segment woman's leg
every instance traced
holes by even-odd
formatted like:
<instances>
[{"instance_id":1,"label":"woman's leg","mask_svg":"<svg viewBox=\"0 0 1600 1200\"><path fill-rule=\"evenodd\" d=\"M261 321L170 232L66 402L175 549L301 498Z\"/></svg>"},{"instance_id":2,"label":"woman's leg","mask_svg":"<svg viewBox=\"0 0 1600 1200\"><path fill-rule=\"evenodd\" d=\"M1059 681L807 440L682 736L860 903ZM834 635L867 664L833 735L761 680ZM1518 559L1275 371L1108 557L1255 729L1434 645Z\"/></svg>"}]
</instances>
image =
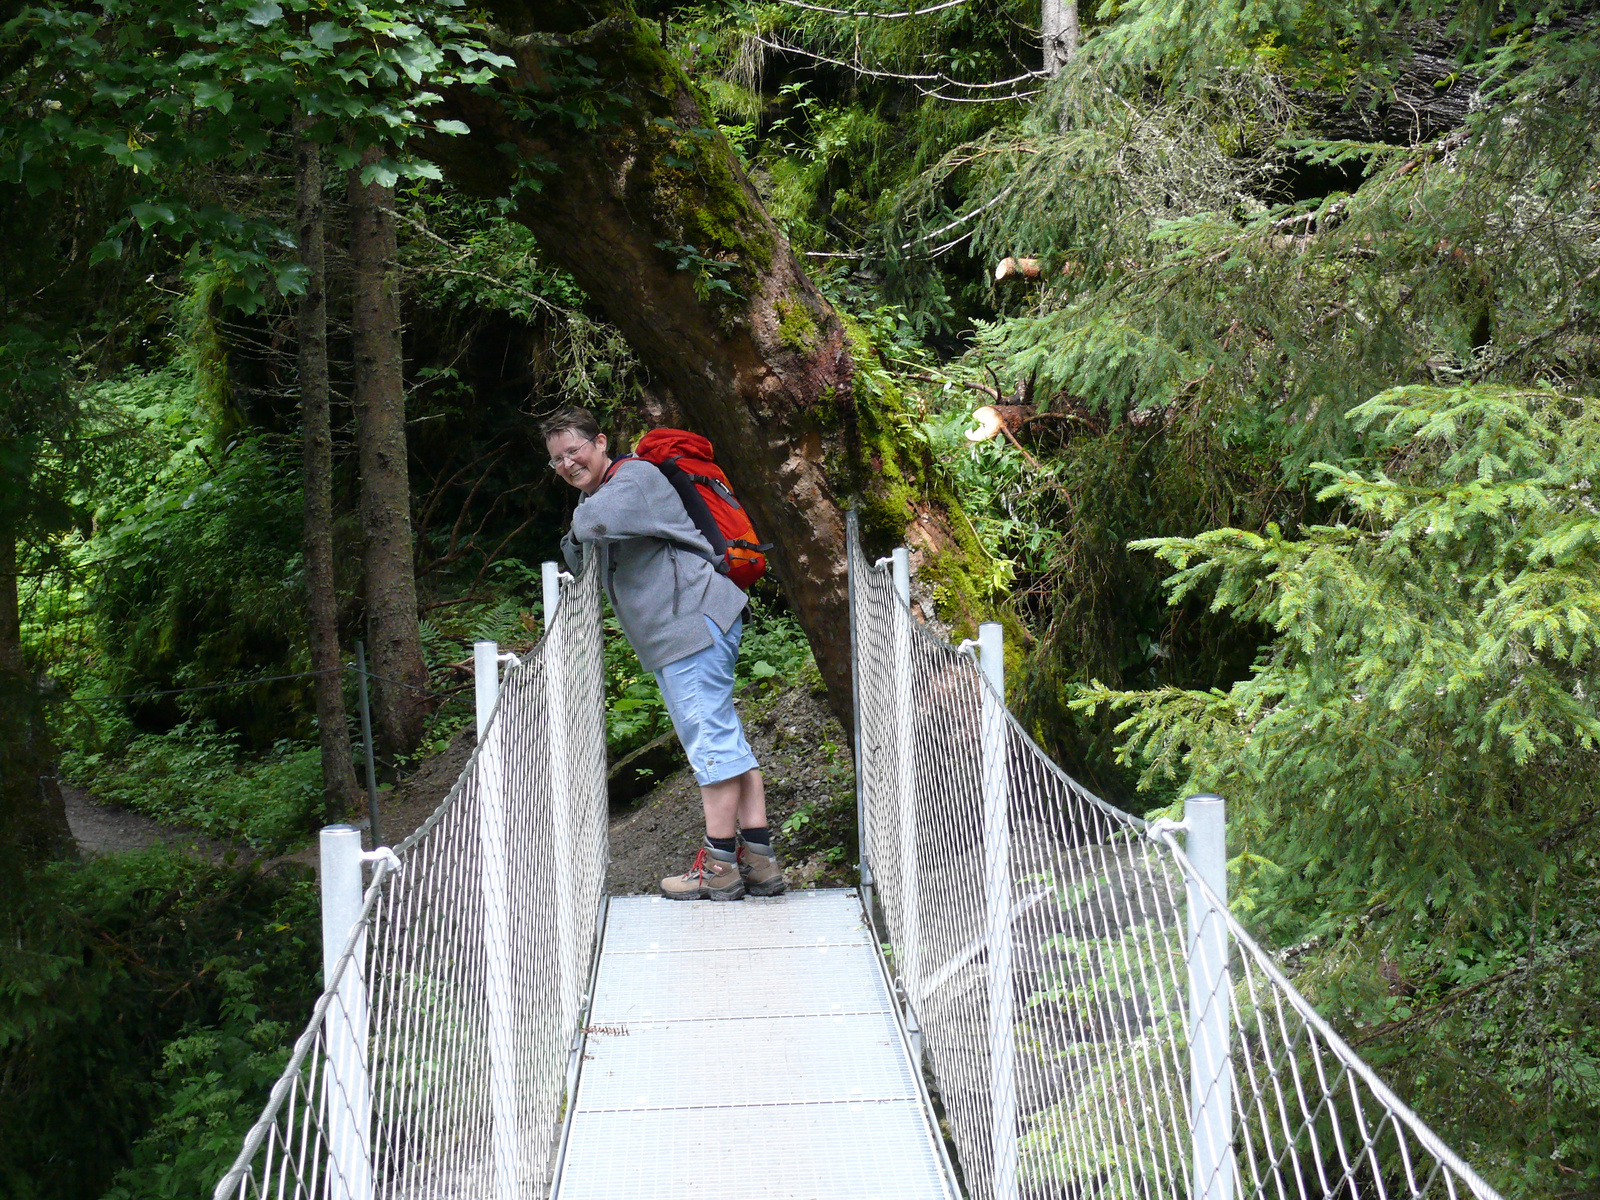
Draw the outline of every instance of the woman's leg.
<instances>
[{"instance_id":1,"label":"woman's leg","mask_svg":"<svg viewBox=\"0 0 1600 1200\"><path fill-rule=\"evenodd\" d=\"M741 817L743 810L742 800L743 782L752 771L733 778L701 786L702 799L707 836L720 839L734 838L736 830L736 817Z\"/></svg>"},{"instance_id":2,"label":"woman's leg","mask_svg":"<svg viewBox=\"0 0 1600 1200\"><path fill-rule=\"evenodd\" d=\"M740 786L737 813L739 827L746 829L765 827L767 823L765 801L764 780L760 768L755 768L738 777Z\"/></svg>"},{"instance_id":3,"label":"woman's leg","mask_svg":"<svg viewBox=\"0 0 1600 1200\"><path fill-rule=\"evenodd\" d=\"M707 836L718 838L735 837L736 828L760 828L766 825L764 782L760 769L753 768L733 778L701 787Z\"/></svg>"},{"instance_id":4,"label":"woman's leg","mask_svg":"<svg viewBox=\"0 0 1600 1200\"><path fill-rule=\"evenodd\" d=\"M739 824L765 820L764 787L732 700L740 625L725 633L707 618L713 644L704 651L677 661L655 672L667 707L701 789L707 840L688 873L662 880L662 892L673 898L709 897L715 899L743 897L744 889L737 866L736 839Z\"/></svg>"}]
</instances>

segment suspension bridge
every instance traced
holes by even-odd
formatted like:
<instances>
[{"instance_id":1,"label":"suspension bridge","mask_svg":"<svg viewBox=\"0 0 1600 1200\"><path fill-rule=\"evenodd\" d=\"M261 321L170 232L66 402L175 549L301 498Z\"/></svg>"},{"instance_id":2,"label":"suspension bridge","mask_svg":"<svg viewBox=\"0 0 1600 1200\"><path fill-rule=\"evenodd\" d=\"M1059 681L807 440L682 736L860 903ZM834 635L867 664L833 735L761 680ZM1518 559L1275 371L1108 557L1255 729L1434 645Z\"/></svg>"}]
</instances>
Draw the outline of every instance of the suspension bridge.
<instances>
[{"instance_id":1,"label":"suspension bridge","mask_svg":"<svg viewBox=\"0 0 1600 1200\"><path fill-rule=\"evenodd\" d=\"M770 1200L1087 1200L1498 1197L1331 1029L1227 908L1224 802L1192 796L1182 821L1142 822L1093 795L1053 764L1006 711L999 626L952 647L912 619L908 554L868 563L851 521L849 546L862 884L719 905L605 896L606 806L600 590L592 566L575 579L545 566L545 637L525 659L477 645L478 750L423 826L396 847L363 852L358 830L336 826L322 832L324 993L214 1200L585 1200L731 1188Z\"/></svg>"}]
</instances>

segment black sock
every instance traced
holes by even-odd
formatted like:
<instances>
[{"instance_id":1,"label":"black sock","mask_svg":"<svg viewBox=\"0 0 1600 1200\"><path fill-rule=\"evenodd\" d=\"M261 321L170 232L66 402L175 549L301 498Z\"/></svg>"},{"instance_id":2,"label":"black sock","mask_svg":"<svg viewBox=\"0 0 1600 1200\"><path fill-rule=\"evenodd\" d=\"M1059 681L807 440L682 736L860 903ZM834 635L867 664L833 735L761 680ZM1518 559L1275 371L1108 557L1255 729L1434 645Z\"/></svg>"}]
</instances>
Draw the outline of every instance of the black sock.
<instances>
[{"instance_id":1,"label":"black sock","mask_svg":"<svg viewBox=\"0 0 1600 1200\"><path fill-rule=\"evenodd\" d=\"M731 854L736 851L737 842L735 837L717 838L706 835L705 842L710 847Z\"/></svg>"},{"instance_id":2,"label":"black sock","mask_svg":"<svg viewBox=\"0 0 1600 1200\"><path fill-rule=\"evenodd\" d=\"M769 829L767 826L746 828L741 831L744 840L748 843L770 850L771 840Z\"/></svg>"}]
</instances>

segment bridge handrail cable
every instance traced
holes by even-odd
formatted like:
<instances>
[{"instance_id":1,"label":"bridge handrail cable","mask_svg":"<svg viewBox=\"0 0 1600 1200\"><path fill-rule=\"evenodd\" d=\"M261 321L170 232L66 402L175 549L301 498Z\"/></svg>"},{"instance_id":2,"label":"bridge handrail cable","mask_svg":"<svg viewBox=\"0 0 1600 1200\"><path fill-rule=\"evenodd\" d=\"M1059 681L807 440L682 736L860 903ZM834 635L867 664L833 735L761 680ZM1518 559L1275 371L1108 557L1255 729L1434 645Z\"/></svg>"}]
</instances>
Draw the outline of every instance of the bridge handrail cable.
<instances>
[{"instance_id":1,"label":"bridge handrail cable","mask_svg":"<svg viewBox=\"0 0 1600 1200\"><path fill-rule=\"evenodd\" d=\"M920 1039L942 1100L968 1192L976 1200L1093 1196L1100 1200L1185 1195L1194 1200L1459 1196L1498 1200L1497 1194L1360 1059L1228 910L1222 799L1190 797L1183 822L1139 820L1092 794L1050 759L1005 708L1000 626L984 626L977 640L954 647L912 617L908 553L869 562L852 513L849 547L864 880L869 878L908 1027Z\"/></svg>"},{"instance_id":2,"label":"bridge handrail cable","mask_svg":"<svg viewBox=\"0 0 1600 1200\"><path fill-rule=\"evenodd\" d=\"M324 990L236 1160L214 1190L214 1200L366 1200L472 1194L503 1199L544 1194L556 1168L561 1105L568 1089L603 898L606 855L605 726L598 575L592 560L576 580L562 583L554 564L545 564L545 637L520 661L485 642L477 646L479 741L453 787L420 827L396 847L361 854L359 830L338 826L323 832ZM370 884L362 886L362 860L374 862Z\"/></svg>"}]
</instances>

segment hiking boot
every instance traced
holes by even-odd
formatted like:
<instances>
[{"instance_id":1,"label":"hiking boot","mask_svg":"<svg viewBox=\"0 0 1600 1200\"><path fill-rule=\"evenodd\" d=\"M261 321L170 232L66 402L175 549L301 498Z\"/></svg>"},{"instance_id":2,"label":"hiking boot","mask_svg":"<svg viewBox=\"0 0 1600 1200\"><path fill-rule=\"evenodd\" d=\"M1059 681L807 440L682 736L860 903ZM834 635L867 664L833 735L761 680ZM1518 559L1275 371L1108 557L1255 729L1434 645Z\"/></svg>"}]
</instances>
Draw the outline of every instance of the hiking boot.
<instances>
[{"instance_id":1,"label":"hiking boot","mask_svg":"<svg viewBox=\"0 0 1600 1200\"><path fill-rule=\"evenodd\" d=\"M738 850L738 862L747 895L762 897L776 896L785 892L788 886L775 855L770 846L760 849L741 840Z\"/></svg>"},{"instance_id":2,"label":"hiking boot","mask_svg":"<svg viewBox=\"0 0 1600 1200\"><path fill-rule=\"evenodd\" d=\"M667 877L660 882L661 891L666 897L677 900L709 899L723 901L742 900L746 893L746 887L734 855L702 845L688 871L681 875Z\"/></svg>"}]
</instances>

